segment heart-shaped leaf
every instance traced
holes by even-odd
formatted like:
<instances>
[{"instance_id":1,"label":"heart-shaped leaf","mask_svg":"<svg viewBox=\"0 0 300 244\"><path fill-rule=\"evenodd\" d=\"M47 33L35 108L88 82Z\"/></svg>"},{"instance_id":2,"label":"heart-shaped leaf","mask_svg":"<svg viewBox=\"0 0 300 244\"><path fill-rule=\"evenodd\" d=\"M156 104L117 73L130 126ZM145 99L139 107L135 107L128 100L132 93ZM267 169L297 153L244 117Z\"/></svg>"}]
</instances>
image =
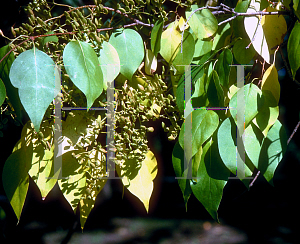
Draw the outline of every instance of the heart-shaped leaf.
<instances>
[{"instance_id":1,"label":"heart-shaped leaf","mask_svg":"<svg viewBox=\"0 0 300 244\"><path fill-rule=\"evenodd\" d=\"M114 33L110 36L109 42L116 50L119 56L121 65L120 73L124 75L127 79L131 80L133 75L136 71L144 58L144 48L143 41L139 33L134 30L130 29L126 29L124 30L118 31Z\"/></svg>"},{"instance_id":2,"label":"heart-shaped leaf","mask_svg":"<svg viewBox=\"0 0 300 244\"><path fill-rule=\"evenodd\" d=\"M19 89L19 93L20 99L33 124L36 131L39 131L41 122L45 113L45 112L49 105L60 90L60 86L55 86L55 77L59 77L58 71L52 59L45 53L35 48L34 48L20 54L13 63L11 67L9 76L12 84Z\"/></svg>"},{"instance_id":3,"label":"heart-shaped leaf","mask_svg":"<svg viewBox=\"0 0 300 244\"><path fill-rule=\"evenodd\" d=\"M98 58L95 52L91 46L87 43L79 41L72 41L68 43L63 52L63 60L65 67L67 73L72 81L85 95L87 99L87 108L91 108L94 102L101 94L103 90L103 74L99 64Z\"/></svg>"}]
</instances>

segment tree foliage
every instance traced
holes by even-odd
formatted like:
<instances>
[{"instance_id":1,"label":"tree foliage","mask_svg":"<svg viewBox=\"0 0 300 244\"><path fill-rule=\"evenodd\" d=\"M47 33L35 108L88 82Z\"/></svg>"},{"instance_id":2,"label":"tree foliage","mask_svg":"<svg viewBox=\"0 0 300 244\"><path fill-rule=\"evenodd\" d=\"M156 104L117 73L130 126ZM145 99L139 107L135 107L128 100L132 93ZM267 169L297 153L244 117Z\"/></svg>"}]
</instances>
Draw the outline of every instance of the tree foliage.
<instances>
[{"instance_id":1,"label":"tree foliage","mask_svg":"<svg viewBox=\"0 0 300 244\"><path fill-rule=\"evenodd\" d=\"M285 67L294 79L300 66L299 43L299 1L269 2L265 0L248 0L214 6L198 1L172 1L178 4L176 10L167 11L167 1L158 0L136 1L128 0L103 2L95 0L95 4L79 7L63 6L65 13L52 17L53 9L57 4L43 0L35 0L26 7L29 21L11 30L13 38L6 37L9 43L0 49L1 64L0 95L1 113L7 110L15 121L23 125L21 137L5 164L2 175L4 190L19 220L21 215L31 177L41 191L41 195L44 199L57 182L63 194L74 210L79 207L82 229L97 197L108 179L109 162L112 162L124 186L143 203L147 211L157 171L156 158L147 145L147 134L154 130L147 123L160 118L169 122L169 127L162 121L162 126L170 140L178 140L173 150L172 161L185 204L193 193L214 219L218 220L217 212L222 198L224 188L230 176L238 177L248 189L253 183L253 179L259 171L269 183L273 184L274 173L287 147L287 138L284 128L278 119L280 92L276 59L286 44L288 33L287 47L289 66ZM242 85L238 82L245 64L253 66L242 81ZM59 123L58 101L62 102L61 129ZM105 137L115 138L111 144L106 146ZM184 9L184 14L180 15L177 8ZM259 70L259 74L254 74L253 69Z\"/></svg>"}]
</instances>

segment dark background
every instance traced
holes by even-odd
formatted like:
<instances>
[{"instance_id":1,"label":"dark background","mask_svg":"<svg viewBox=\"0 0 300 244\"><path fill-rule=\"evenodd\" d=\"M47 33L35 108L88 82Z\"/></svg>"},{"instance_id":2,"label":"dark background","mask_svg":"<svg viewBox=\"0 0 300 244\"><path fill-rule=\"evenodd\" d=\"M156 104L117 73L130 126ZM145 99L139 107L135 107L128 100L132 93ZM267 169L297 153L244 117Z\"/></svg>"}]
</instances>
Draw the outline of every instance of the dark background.
<instances>
[{"instance_id":1,"label":"dark background","mask_svg":"<svg viewBox=\"0 0 300 244\"><path fill-rule=\"evenodd\" d=\"M298 206L300 161L299 148L300 132L296 132L275 174L273 187L260 175L249 192L239 180L230 180L225 188L219 211L221 226L231 226L237 228L240 233L246 233L247 239L239 242L222 242L220 238L216 243L300 243L298 235L300 211ZM112 180L98 196L95 206L87 220L84 233L91 231L104 231L103 233L114 233L116 226L112 220L118 218L124 218L132 220L141 219L146 220L146 226L150 226L150 222L154 220L158 223L163 223L167 220L176 223L183 221L193 220L195 224L183 230L179 225L166 225L150 231L143 240L134 237L128 241L112 242L110 243L157 243L164 238L175 238L172 243L175 243L176 232L182 232L184 237L188 239L194 233L192 229L198 227L197 223L210 223L214 226L215 224L200 202L192 195L188 203L188 211L186 212L181 192L177 183L172 165L172 152L174 143L168 141L166 135L161 128L161 121L155 121L152 125L155 129L154 133L149 135L149 145L158 160L158 175L154 181L154 191L150 204L150 211L147 215L142 204L126 190L122 199L122 184L117 180ZM0 191L0 205L4 210L7 217L0 219L0 243L17 243L27 241L31 243L44 243L43 236L47 233L63 233L61 241L52 243L67 243L72 234L81 232L78 211L75 215L56 185L43 202L40 198L40 192L31 180L27 197L20 221L17 226L17 220L6 198L1 184ZM292 133L299 120L299 85L290 79L283 68L280 72L281 95L280 102L280 120L286 129L288 136ZM0 8L0 28L6 36L10 34L10 26L17 26L27 18L22 9L29 1L23 0L2 1ZM21 128L9 122L4 129L4 137L0 139L0 167L1 173L6 160L20 136ZM284 66L278 54L277 68ZM0 47L6 45L5 40L1 36ZM105 242L84 242L88 243L107 243ZM199 233L204 231L199 226ZM283 50L286 56L286 45ZM86 3L90 1L81 1Z\"/></svg>"}]
</instances>

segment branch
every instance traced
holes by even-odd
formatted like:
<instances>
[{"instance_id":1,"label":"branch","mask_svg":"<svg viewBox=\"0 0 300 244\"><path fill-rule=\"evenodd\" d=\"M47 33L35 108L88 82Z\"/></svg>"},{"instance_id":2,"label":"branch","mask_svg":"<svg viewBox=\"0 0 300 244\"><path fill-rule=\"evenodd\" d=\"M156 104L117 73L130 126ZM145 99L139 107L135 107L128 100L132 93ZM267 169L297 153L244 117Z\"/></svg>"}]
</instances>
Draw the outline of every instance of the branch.
<instances>
[{"instance_id":1,"label":"branch","mask_svg":"<svg viewBox=\"0 0 300 244\"><path fill-rule=\"evenodd\" d=\"M288 15L291 13L288 11L266 12L262 11L247 13L242 13L234 11L234 9L232 9L226 5L221 3L220 6L214 7L208 6L199 8L193 11L187 20L184 26L183 30L186 30L185 29L186 27L193 14L194 14L198 11L200 11L204 9L207 9L216 10L211 13L214 15L221 15L232 14L235 15L217 24L219 26L226 23L231 21L240 16L249 17L253 16L274 15ZM181 36L181 52L182 54L183 38L184 31L182 33Z\"/></svg>"},{"instance_id":2,"label":"branch","mask_svg":"<svg viewBox=\"0 0 300 244\"><path fill-rule=\"evenodd\" d=\"M288 145L290 141L296 132L300 124L300 121L299 121L296 126L294 130L293 131L293 132L289 138L287 142Z\"/></svg>"}]
</instances>

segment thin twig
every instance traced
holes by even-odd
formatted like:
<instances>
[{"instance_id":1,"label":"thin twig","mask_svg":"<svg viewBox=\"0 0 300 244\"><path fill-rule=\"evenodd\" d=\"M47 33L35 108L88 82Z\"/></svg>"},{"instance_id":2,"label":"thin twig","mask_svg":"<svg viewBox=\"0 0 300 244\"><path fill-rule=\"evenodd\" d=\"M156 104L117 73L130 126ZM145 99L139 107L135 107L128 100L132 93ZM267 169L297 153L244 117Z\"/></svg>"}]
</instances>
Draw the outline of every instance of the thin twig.
<instances>
[{"instance_id":1,"label":"thin twig","mask_svg":"<svg viewBox=\"0 0 300 244\"><path fill-rule=\"evenodd\" d=\"M288 145L290 141L296 132L300 124L300 121L299 121L296 126L294 130L293 131L293 132L289 138L287 142Z\"/></svg>"},{"instance_id":2,"label":"thin twig","mask_svg":"<svg viewBox=\"0 0 300 244\"><path fill-rule=\"evenodd\" d=\"M250 184L249 183L249 188L253 186L254 183L260 174L260 170L259 172L258 170L254 178Z\"/></svg>"},{"instance_id":3,"label":"thin twig","mask_svg":"<svg viewBox=\"0 0 300 244\"><path fill-rule=\"evenodd\" d=\"M267 15L288 15L291 13L288 11L266 12L262 11L247 13L240 13L235 11L226 5L221 3L220 6L214 7L208 6L199 8L193 11L187 20L184 26L183 30L181 34L181 52L182 54L183 41L183 37L184 31L187 25L193 14L194 14L198 11L200 11L204 9L207 9L216 10L211 13L215 15L226 14L231 14L235 15L217 24L219 26L226 23L231 21L240 16L248 17L260 15L260 16Z\"/></svg>"}]
</instances>

